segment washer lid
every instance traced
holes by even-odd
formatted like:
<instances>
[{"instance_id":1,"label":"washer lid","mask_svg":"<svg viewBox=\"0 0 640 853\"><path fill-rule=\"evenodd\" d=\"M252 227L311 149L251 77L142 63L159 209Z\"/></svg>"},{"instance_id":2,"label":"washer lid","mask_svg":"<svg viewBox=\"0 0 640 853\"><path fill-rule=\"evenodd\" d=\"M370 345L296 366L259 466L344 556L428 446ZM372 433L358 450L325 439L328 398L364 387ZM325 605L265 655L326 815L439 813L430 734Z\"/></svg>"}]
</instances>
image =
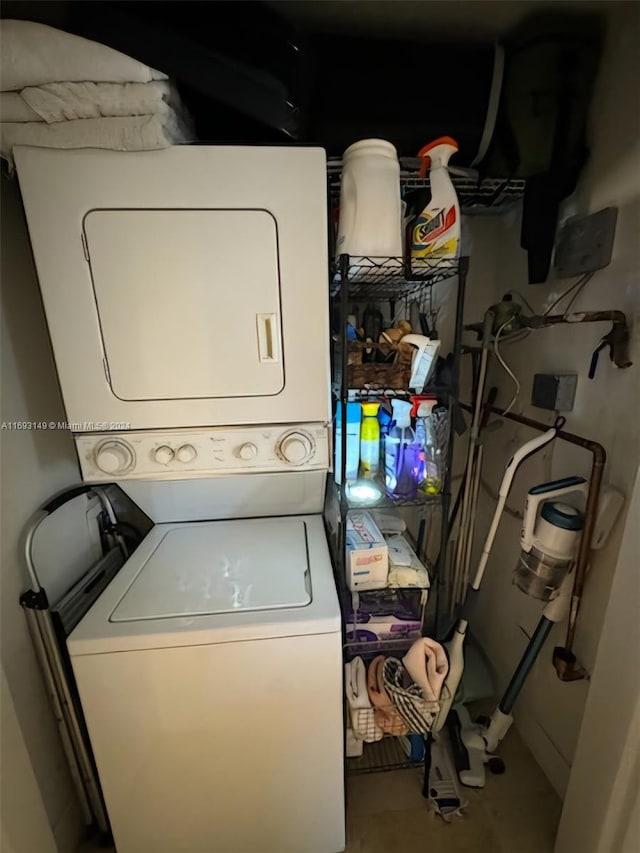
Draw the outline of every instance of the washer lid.
<instances>
[{"instance_id":1,"label":"washer lid","mask_svg":"<svg viewBox=\"0 0 640 853\"><path fill-rule=\"evenodd\" d=\"M306 525L301 519L277 523L235 520L231 522L218 522L214 525L198 524L169 528L145 561L109 617L109 622L126 622L238 612L301 607L307 606L312 600Z\"/></svg>"}]
</instances>

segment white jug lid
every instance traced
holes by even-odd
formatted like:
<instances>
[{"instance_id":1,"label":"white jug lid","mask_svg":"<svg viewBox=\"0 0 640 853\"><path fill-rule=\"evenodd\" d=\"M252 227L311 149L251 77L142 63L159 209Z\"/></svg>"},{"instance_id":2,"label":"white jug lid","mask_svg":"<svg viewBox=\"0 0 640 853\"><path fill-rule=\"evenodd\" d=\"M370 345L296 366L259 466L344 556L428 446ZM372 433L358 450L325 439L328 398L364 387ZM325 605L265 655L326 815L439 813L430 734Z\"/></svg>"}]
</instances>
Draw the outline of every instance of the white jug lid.
<instances>
[{"instance_id":1,"label":"white jug lid","mask_svg":"<svg viewBox=\"0 0 640 853\"><path fill-rule=\"evenodd\" d=\"M394 145L386 140L373 138L358 141L349 146L345 151L343 155L345 159L356 154L371 154L390 157L397 160L397 151Z\"/></svg>"}]
</instances>

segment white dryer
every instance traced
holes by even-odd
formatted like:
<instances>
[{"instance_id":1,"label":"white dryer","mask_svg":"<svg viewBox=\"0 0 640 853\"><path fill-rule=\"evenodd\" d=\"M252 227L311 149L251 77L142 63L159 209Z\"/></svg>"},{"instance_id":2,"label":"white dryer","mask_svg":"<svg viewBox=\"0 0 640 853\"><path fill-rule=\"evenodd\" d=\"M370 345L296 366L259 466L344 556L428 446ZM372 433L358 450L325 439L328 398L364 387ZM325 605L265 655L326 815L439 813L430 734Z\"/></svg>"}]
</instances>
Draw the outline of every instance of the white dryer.
<instances>
[{"instance_id":1,"label":"white dryer","mask_svg":"<svg viewBox=\"0 0 640 853\"><path fill-rule=\"evenodd\" d=\"M326 203L326 155L321 148L181 146L159 151L133 152L16 148L15 158L43 300L68 419L74 432L171 427L326 421L329 397L328 250Z\"/></svg>"}]
</instances>

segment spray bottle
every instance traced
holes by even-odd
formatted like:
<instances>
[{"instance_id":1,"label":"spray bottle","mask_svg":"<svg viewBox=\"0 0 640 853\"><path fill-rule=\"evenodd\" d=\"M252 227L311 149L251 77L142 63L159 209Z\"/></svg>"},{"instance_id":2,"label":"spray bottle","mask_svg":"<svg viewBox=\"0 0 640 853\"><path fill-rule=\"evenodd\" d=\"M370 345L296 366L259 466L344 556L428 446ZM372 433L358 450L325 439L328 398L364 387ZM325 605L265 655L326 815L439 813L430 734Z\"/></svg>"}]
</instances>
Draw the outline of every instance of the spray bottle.
<instances>
[{"instance_id":1,"label":"spray bottle","mask_svg":"<svg viewBox=\"0 0 640 853\"><path fill-rule=\"evenodd\" d=\"M392 405L395 425L385 440L385 482L387 494L392 498L402 500L411 500L416 498L418 481L420 474L420 457L421 449L416 440L415 434L411 426L411 415L412 403L394 398Z\"/></svg>"},{"instance_id":2,"label":"spray bottle","mask_svg":"<svg viewBox=\"0 0 640 853\"><path fill-rule=\"evenodd\" d=\"M428 164L431 192L431 199L415 221L412 236L412 260L418 264L458 258L460 241L460 211L457 195L448 171L448 163L451 156L458 151L458 143L450 137L442 137L420 149L418 156L423 159L422 175Z\"/></svg>"},{"instance_id":3,"label":"spray bottle","mask_svg":"<svg viewBox=\"0 0 640 853\"><path fill-rule=\"evenodd\" d=\"M424 475L419 488L427 494L432 495L440 493L442 486L442 476L440 452L438 445L436 433L432 415L433 408L438 404L436 398L419 403L416 420L416 439L418 443L424 450Z\"/></svg>"},{"instance_id":4,"label":"spray bottle","mask_svg":"<svg viewBox=\"0 0 640 853\"><path fill-rule=\"evenodd\" d=\"M378 419L379 403L375 402L361 403L363 417L360 434L360 470L361 476L367 479L375 479L379 468L380 438L380 425Z\"/></svg>"}]
</instances>

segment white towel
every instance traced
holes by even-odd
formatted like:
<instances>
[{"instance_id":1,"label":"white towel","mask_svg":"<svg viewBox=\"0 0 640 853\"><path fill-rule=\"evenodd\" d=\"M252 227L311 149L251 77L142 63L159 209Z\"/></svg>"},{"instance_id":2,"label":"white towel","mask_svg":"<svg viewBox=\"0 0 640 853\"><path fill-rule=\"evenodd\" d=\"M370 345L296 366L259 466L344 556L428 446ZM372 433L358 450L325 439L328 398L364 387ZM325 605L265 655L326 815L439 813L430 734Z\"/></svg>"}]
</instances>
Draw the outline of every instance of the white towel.
<instances>
[{"instance_id":1,"label":"white towel","mask_svg":"<svg viewBox=\"0 0 640 853\"><path fill-rule=\"evenodd\" d=\"M403 658L403 663L406 670L415 684L419 686L425 699L429 701L435 701L439 700L443 684L449 668L448 660L443 647L435 641L427 637L423 637L419 640L415 641Z\"/></svg>"},{"instance_id":2,"label":"white towel","mask_svg":"<svg viewBox=\"0 0 640 853\"><path fill-rule=\"evenodd\" d=\"M408 731L412 733L427 734L431 731L440 709L439 702L425 699L421 688L416 684L411 682L402 663L397 658L387 657L383 666L383 677L385 690L398 711L407 723Z\"/></svg>"},{"instance_id":3,"label":"white towel","mask_svg":"<svg viewBox=\"0 0 640 853\"><path fill-rule=\"evenodd\" d=\"M27 104L18 92L0 92L0 121L5 122L36 122L43 121L42 117Z\"/></svg>"},{"instance_id":4,"label":"white towel","mask_svg":"<svg viewBox=\"0 0 640 853\"><path fill-rule=\"evenodd\" d=\"M345 689L354 735L368 742L378 741L382 738L383 734L380 728L376 724L374 716L374 710L368 696L366 671L364 663L360 657L355 657L352 661L345 664Z\"/></svg>"},{"instance_id":5,"label":"white towel","mask_svg":"<svg viewBox=\"0 0 640 853\"><path fill-rule=\"evenodd\" d=\"M193 141L193 136L188 132L173 111L166 117L154 116L116 117L59 122L51 124L33 122L19 123L3 122L0 126L0 153L13 169L13 148L17 145L70 149L77 148L101 148L117 150L149 150L165 148L177 144Z\"/></svg>"},{"instance_id":6,"label":"white towel","mask_svg":"<svg viewBox=\"0 0 640 853\"><path fill-rule=\"evenodd\" d=\"M172 84L167 81L154 81L146 83L120 83L64 82L44 84L37 87L25 87L19 95L37 117L49 123L71 120L121 116L166 115L169 109L181 110L180 98ZM5 116L4 120L15 120Z\"/></svg>"},{"instance_id":7,"label":"white towel","mask_svg":"<svg viewBox=\"0 0 640 853\"><path fill-rule=\"evenodd\" d=\"M168 79L166 75L124 54L96 42L85 39L39 23L17 20L5 19L0 22L0 36L3 44L0 59L0 84L3 91L16 91L28 86L38 86L45 83L70 81L79 82L90 80L100 82L145 82Z\"/></svg>"}]
</instances>

